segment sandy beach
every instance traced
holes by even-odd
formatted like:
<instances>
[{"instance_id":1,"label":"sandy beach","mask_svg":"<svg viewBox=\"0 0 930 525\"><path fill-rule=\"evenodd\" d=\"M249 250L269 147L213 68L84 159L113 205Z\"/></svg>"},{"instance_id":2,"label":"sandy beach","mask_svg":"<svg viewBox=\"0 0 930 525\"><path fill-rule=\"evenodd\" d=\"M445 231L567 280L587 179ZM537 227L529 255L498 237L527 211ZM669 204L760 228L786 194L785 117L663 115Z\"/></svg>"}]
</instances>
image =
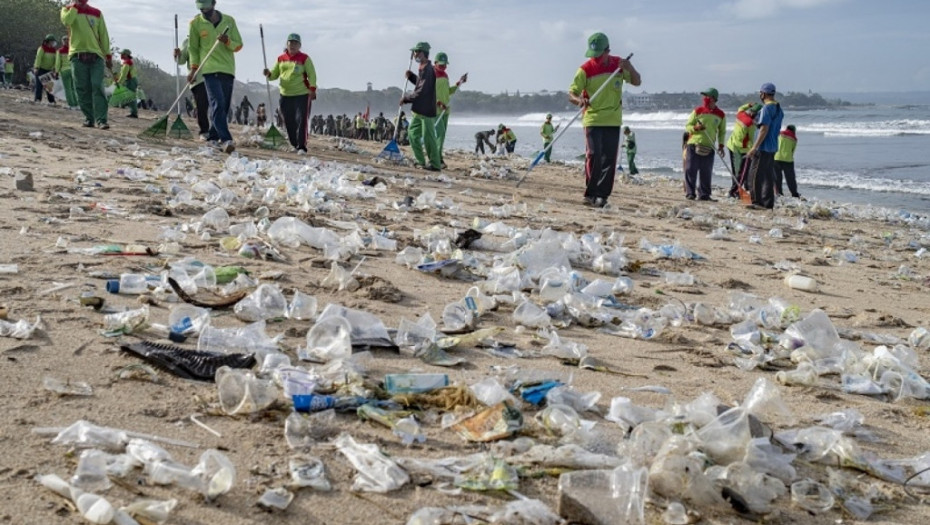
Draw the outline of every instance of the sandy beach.
<instances>
[{"instance_id":1,"label":"sandy beach","mask_svg":"<svg viewBox=\"0 0 930 525\"><path fill-rule=\"evenodd\" d=\"M350 414L337 414L333 424L307 450L291 450L283 432L290 408L284 399L258 414L227 416L218 407L214 383L189 381L158 369L157 381L121 370L144 361L119 349L119 342L159 338L147 332L115 338L101 336L103 314L79 304L81 292L93 292L113 308L140 308L137 296L109 294L91 271L158 273L170 262L189 256L211 266L238 265L282 289L289 301L294 289L316 297L321 308L334 303L373 314L390 329L428 313L441 325L443 309L478 283L416 271L395 262L396 252L363 248L342 264L360 281L358 290L334 291L323 284L331 270L320 249L277 245L286 262L242 258L220 246L223 231L206 238L192 228L210 208L195 192L193 204L170 207L168 201L198 181L217 181L235 194L237 203L227 208L231 225L255 220L256 209L266 204L270 221L289 216L347 237L354 229L389 233L400 250L413 245L428 251L422 232L436 227L455 233L498 221L515 228L598 235L602 243L622 234L633 291L616 299L627 305L656 309L685 303L726 309L733 292L752 294L764 302L776 296L799 309L801 317L821 308L845 337L871 354L875 334L904 339L930 319L930 257L914 257L920 245L930 246L929 232L897 216L858 218L849 210L794 202L755 212L732 200L693 202L684 200L679 182L643 173L633 181L618 181L608 207L600 211L582 206L583 172L560 163L537 166L518 189L514 181L526 171L527 159L484 161L491 177L480 176L482 166L471 152L450 151L442 175L372 161L384 144L311 137L308 157L250 147L248 136L239 135L236 156L203 153L199 141L143 140L136 136L158 117L148 111L136 122L111 109L111 130L82 129L80 113L29 103L27 92L0 91L0 203L0 265L17 264L17 273L0 274L0 300L9 322L42 320L41 328L26 339L0 338L2 398L0 484L5 490L0 521L13 524L86 523L70 502L36 483L36 475L55 474L68 481L79 458L74 447L50 444L53 435L35 433L35 428L66 427L81 419L103 426L195 444L197 448L163 445L177 462L193 467L206 449L219 449L237 468L234 488L212 501L184 487L153 485L139 468L102 493L117 508L141 499L179 500L167 523L200 524L290 523L313 524L362 523L404 524L419 508L470 505L500 507L517 498L500 491L452 491L420 472L401 488L384 494L352 491L356 471L332 443L340 433L377 446L391 458L437 459L491 451L502 455L499 444L471 443L441 424L439 410L419 415L426 442L405 446L388 428ZM729 322L707 326L686 320L650 339L620 337L575 323L557 331L561 338L586 345L590 356L619 375L569 366L552 356L508 359L474 347L448 351L465 362L455 367L436 367L397 350L373 350L365 375L375 384L392 372L447 373L452 384L472 385L486 378L546 377L569 382L579 392L601 392L596 412L581 415L595 424L591 440L581 443L602 454L615 455L625 429L605 419L613 397L629 397L634 405L658 409L687 404L709 392L731 407L741 403L760 377L776 385L775 372L795 369L778 362L746 371L735 366ZM822 375L812 386L776 386L792 416L760 417L774 431L813 426L815 415L858 409L873 440L856 440L862 450L887 460L913 458L930 451L930 419L926 400L845 394L838 375ZM264 162L264 168L346 175L352 186L365 188L364 199L330 192L326 202L310 209L287 204L284 186L272 203L261 203L253 184L221 178L244 160ZM287 510L271 512L255 505L266 489L289 484L288 459L297 454L321 457L333 490L299 489ZM874 486L889 509L868 519L874 523L925 523L930 514L922 498L911 498L900 485L845 468L845 475ZM529 355L540 353L546 342L513 320L514 305L503 304L481 316L476 328L504 327L495 339ZM558 512L558 468L524 467L517 492ZM816 516L791 503L791 493L778 497L764 520L771 523L831 523L856 521L837 507ZM313 321L288 319L266 325L294 366L321 367L296 358ZM189 225L175 253L150 256L104 256L78 251L104 244L141 245L158 251L166 228L177 232ZM678 242L703 259L660 259L640 247L643 238L658 246ZM560 442L535 419L539 409L525 405L523 436L554 446ZM90 384L92 396L59 396L42 387L46 377ZM684 503L707 523L737 523L744 520L728 506L703 508ZM827 464L796 459L797 478L827 482ZM789 266L820 283L817 293L790 289L784 282ZM165 324L175 303L152 299L149 322ZM244 327L230 309L215 309L211 326ZM665 497L646 503L646 523L662 523ZM664 272L686 272L696 279L693 285L667 284ZM14 178L30 172L35 191L17 191ZM434 191L421 210L396 204ZM918 374L927 374L927 349L916 351ZM481 246L501 245L508 237L484 235ZM578 267L587 280L618 278ZM385 182L384 191L361 185L376 176ZM665 387L670 393L630 390L648 385ZM489 261L506 253L476 250ZM191 421L192 415L219 434L220 438ZM537 291L523 293L541 306ZM188 158L169 171L165 163ZM196 349L193 337L180 346Z\"/></svg>"}]
</instances>

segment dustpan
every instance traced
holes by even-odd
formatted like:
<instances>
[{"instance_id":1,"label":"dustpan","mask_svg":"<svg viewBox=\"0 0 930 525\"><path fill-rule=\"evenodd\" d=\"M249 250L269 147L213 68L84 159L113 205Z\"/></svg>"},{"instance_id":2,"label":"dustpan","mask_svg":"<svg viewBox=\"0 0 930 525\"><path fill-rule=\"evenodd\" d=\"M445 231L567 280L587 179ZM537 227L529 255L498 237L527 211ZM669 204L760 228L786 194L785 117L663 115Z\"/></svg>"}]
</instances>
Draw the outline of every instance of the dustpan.
<instances>
[{"instance_id":1,"label":"dustpan","mask_svg":"<svg viewBox=\"0 0 930 525\"><path fill-rule=\"evenodd\" d=\"M404 160L404 156L399 147L397 141L400 131L400 118L402 110L402 106L398 108L398 113L395 122L395 127L392 139L376 157L377 158L388 160L392 162L401 162ZM409 83L409 79L405 82L403 94L405 97ZM413 61L411 56L411 60L408 66L408 70L412 67Z\"/></svg>"}]
</instances>

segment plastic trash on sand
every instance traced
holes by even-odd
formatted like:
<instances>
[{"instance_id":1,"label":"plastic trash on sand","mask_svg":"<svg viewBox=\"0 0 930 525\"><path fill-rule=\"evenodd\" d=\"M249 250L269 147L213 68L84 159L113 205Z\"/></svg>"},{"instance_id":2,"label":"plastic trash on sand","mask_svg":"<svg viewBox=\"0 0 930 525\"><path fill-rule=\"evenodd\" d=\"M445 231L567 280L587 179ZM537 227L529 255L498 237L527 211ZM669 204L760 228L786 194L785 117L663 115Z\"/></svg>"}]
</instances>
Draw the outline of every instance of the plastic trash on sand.
<instances>
[{"instance_id":1,"label":"plastic trash on sand","mask_svg":"<svg viewBox=\"0 0 930 525\"><path fill-rule=\"evenodd\" d=\"M93 389L88 383L79 381L62 380L47 376L43 380L43 387L47 390L55 393L61 396L89 396L93 395Z\"/></svg>"},{"instance_id":2,"label":"plastic trash on sand","mask_svg":"<svg viewBox=\"0 0 930 525\"><path fill-rule=\"evenodd\" d=\"M351 327L351 346L364 346L394 348L394 343L390 337L383 322L374 315L364 311L352 309L334 303L328 305L317 318L318 323L330 317L341 317L346 319Z\"/></svg>"},{"instance_id":3,"label":"plastic trash on sand","mask_svg":"<svg viewBox=\"0 0 930 525\"><path fill-rule=\"evenodd\" d=\"M345 359L351 356L352 352L351 333L353 328L345 317L332 316L325 319L321 318L308 332L306 338L307 347L298 351L299 359L325 362L340 359Z\"/></svg>"},{"instance_id":4,"label":"plastic trash on sand","mask_svg":"<svg viewBox=\"0 0 930 525\"><path fill-rule=\"evenodd\" d=\"M83 420L80 420L61 430L53 440L52 444L71 446L79 448L98 448L113 451L122 451L129 439L125 431L117 429L98 426Z\"/></svg>"},{"instance_id":5,"label":"plastic trash on sand","mask_svg":"<svg viewBox=\"0 0 930 525\"><path fill-rule=\"evenodd\" d=\"M514 405L518 404L516 399L495 377L488 377L479 382L469 386L469 388L476 398L483 404L487 406L497 405L502 402L507 402Z\"/></svg>"},{"instance_id":6,"label":"plastic trash on sand","mask_svg":"<svg viewBox=\"0 0 930 525\"><path fill-rule=\"evenodd\" d=\"M328 492L332 490L332 486L326 476L325 468L322 460L316 457L304 456L295 456L290 458L288 462L292 485L296 487L309 487L316 490Z\"/></svg>"},{"instance_id":7,"label":"plastic trash on sand","mask_svg":"<svg viewBox=\"0 0 930 525\"><path fill-rule=\"evenodd\" d=\"M807 511L816 514L829 511L833 506L835 502L834 497L829 488L818 482L809 479L797 481L791 485L791 496L792 502Z\"/></svg>"},{"instance_id":8,"label":"plastic trash on sand","mask_svg":"<svg viewBox=\"0 0 930 525\"><path fill-rule=\"evenodd\" d=\"M621 466L614 470L592 470L571 472L562 474L559 479L559 494L558 513L571 522L595 525L610 525L618 523L633 524L644 524L644 506L646 493L647 473L644 469L634 469L628 466Z\"/></svg>"},{"instance_id":9,"label":"plastic trash on sand","mask_svg":"<svg viewBox=\"0 0 930 525\"><path fill-rule=\"evenodd\" d=\"M312 320L316 315L318 307L318 303L316 297L303 293L295 288L292 300L287 309L287 317L292 319L305 320Z\"/></svg>"},{"instance_id":10,"label":"plastic trash on sand","mask_svg":"<svg viewBox=\"0 0 930 525\"><path fill-rule=\"evenodd\" d=\"M494 490L499 491L516 490L519 486L519 476L516 469L503 460L490 457L486 457L482 463L469 470L455 480L455 486L474 491L483 491Z\"/></svg>"},{"instance_id":11,"label":"plastic trash on sand","mask_svg":"<svg viewBox=\"0 0 930 525\"><path fill-rule=\"evenodd\" d=\"M154 500L146 499L134 502L119 509L132 517L144 523L151 523L159 525L166 523L170 517L170 514L178 504L178 499L160 500Z\"/></svg>"},{"instance_id":12,"label":"plastic trash on sand","mask_svg":"<svg viewBox=\"0 0 930 525\"><path fill-rule=\"evenodd\" d=\"M543 328L548 327L551 323L551 319L545 310L535 304L532 301L526 300L514 310L513 319L515 323L532 328Z\"/></svg>"},{"instance_id":13,"label":"plastic trash on sand","mask_svg":"<svg viewBox=\"0 0 930 525\"><path fill-rule=\"evenodd\" d=\"M192 475L200 479L202 484L201 492L209 502L230 491L234 485L236 476L236 469L232 462L220 451L213 449L209 449L202 454L198 463L191 471Z\"/></svg>"},{"instance_id":14,"label":"plastic trash on sand","mask_svg":"<svg viewBox=\"0 0 930 525\"><path fill-rule=\"evenodd\" d=\"M335 440L334 444L339 452L343 454L357 472L352 489L354 491L386 493L400 488L410 481L408 474L393 461L386 457L375 444L359 444L350 435L342 434Z\"/></svg>"},{"instance_id":15,"label":"plastic trash on sand","mask_svg":"<svg viewBox=\"0 0 930 525\"><path fill-rule=\"evenodd\" d=\"M294 412L289 415L285 422L285 438L289 447L293 449L306 448L315 444L318 440L326 438L334 430L335 412L332 408L321 411L305 414Z\"/></svg>"},{"instance_id":16,"label":"plastic trash on sand","mask_svg":"<svg viewBox=\"0 0 930 525\"><path fill-rule=\"evenodd\" d=\"M92 449L81 451L75 473L69 482L72 486L78 489L89 492L100 492L108 490L112 485L107 474L107 461L108 455L100 450Z\"/></svg>"},{"instance_id":17,"label":"plastic trash on sand","mask_svg":"<svg viewBox=\"0 0 930 525\"><path fill-rule=\"evenodd\" d=\"M260 379L254 376L251 372L240 369L234 369L224 366L217 369L216 380L220 405L224 412L230 415L255 413L269 406L278 398L278 390L273 381Z\"/></svg>"},{"instance_id":18,"label":"plastic trash on sand","mask_svg":"<svg viewBox=\"0 0 930 525\"><path fill-rule=\"evenodd\" d=\"M507 402L503 402L489 407L475 415L452 426L465 440L475 442L486 442L495 441L509 437L524 427L522 413Z\"/></svg>"},{"instance_id":19,"label":"plastic trash on sand","mask_svg":"<svg viewBox=\"0 0 930 525\"><path fill-rule=\"evenodd\" d=\"M285 510L293 500L295 495L284 487L277 487L279 488L267 489L260 498L257 503L258 506L268 509L272 509Z\"/></svg>"},{"instance_id":20,"label":"plastic trash on sand","mask_svg":"<svg viewBox=\"0 0 930 525\"><path fill-rule=\"evenodd\" d=\"M262 284L254 291L235 305L234 310L236 317L244 321L253 322L286 317L288 307L286 299L276 284Z\"/></svg>"}]
</instances>

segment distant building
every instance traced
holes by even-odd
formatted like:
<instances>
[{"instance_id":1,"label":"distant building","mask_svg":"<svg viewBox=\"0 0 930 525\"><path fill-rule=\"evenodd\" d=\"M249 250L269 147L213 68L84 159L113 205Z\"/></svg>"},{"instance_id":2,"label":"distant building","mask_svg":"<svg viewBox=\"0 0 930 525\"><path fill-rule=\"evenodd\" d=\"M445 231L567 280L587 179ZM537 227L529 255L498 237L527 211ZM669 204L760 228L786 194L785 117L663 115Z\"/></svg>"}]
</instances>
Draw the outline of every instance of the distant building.
<instances>
[{"instance_id":1,"label":"distant building","mask_svg":"<svg viewBox=\"0 0 930 525\"><path fill-rule=\"evenodd\" d=\"M657 106L651 95L645 92L640 93L624 93L624 99L623 104L625 109L656 109Z\"/></svg>"}]
</instances>

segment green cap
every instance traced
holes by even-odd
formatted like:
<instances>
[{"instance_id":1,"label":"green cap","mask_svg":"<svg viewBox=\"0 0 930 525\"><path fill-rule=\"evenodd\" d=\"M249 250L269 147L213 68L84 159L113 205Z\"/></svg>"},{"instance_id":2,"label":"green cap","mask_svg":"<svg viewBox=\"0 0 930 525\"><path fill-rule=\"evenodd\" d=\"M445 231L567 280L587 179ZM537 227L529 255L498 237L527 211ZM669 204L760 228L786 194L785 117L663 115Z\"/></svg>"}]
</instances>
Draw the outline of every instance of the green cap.
<instances>
[{"instance_id":1,"label":"green cap","mask_svg":"<svg viewBox=\"0 0 930 525\"><path fill-rule=\"evenodd\" d=\"M550 113L546 115L546 118L547 120L552 118L552 114Z\"/></svg>"},{"instance_id":2,"label":"green cap","mask_svg":"<svg viewBox=\"0 0 930 525\"><path fill-rule=\"evenodd\" d=\"M446 53L444 52L438 52L435 58L435 62L438 64L443 65L448 65L448 57Z\"/></svg>"},{"instance_id":3,"label":"green cap","mask_svg":"<svg viewBox=\"0 0 930 525\"><path fill-rule=\"evenodd\" d=\"M749 111L754 114L755 114L759 113L762 109L762 104L758 103L755 104L749 108Z\"/></svg>"},{"instance_id":4,"label":"green cap","mask_svg":"<svg viewBox=\"0 0 930 525\"><path fill-rule=\"evenodd\" d=\"M504 129L504 124L500 123L502 124L499 124L497 129L500 131L500 130Z\"/></svg>"},{"instance_id":5,"label":"green cap","mask_svg":"<svg viewBox=\"0 0 930 525\"><path fill-rule=\"evenodd\" d=\"M45 37L44 41L57 41L57 37L55 35L51 34L47 34Z\"/></svg>"},{"instance_id":6,"label":"green cap","mask_svg":"<svg viewBox=\"0 0 930 525\"><path fill-rule=\"evenodd\" d=\"M215 4L215 0L196 0L196 7L199 9L203 9L211 7Z\"/></svg>"},{"instance_id":7,"label":"green cap","mask_svg":"<svg viewBox=\"0 0 930 525\"><path fill-rule=\"evenodd\" d=\"M793 125L788 125L786 129L790 130L792 132L796 132L796 127Z\"/></svg>"},{"instance_id":8,"label":"green cap","mask_svg":"<svg viewBox=\"0 0 930 525\"><path fill-rule=\"evenodd\" d=\"M301 39L300 35L295 33L288 34L287 41L297 41L295 42L301 43Z\"/></svg>"},{"instance_id":9,"label":"green cap","mask_svg":"<svg viewBox=\"0 0 930 525\"><path fill-rule=\"evenodd\" d=\"M699 94L710 97L717 101L719 97L719 93L717 89L712 87L706 89Z\"/></svg>"},{"instance_id":10,"label":"green cap","mask_svg":"<svg viewBox=\"0 0 930 525\"><path fill-rule=\"evenodd\" d=\"M131 50L127 49L123 49L120 53L121 56L131 56L132 54Z\"/></svg>"},{"instance_id":11,"label":"green cap","mask_svg":"<svg viewBox=\"0 0 930 525\"><path fill-rule=\"evenodd\" d=\"M429 43L427 42L418 42L414 47L409 50L412 52L419 52L417 51L429 52L431 47Z\"/></svg>"},{"instance_id":12,"label":"green cap","mask_svg":"<svg viewBox=\"0 0 930 525\"><path fill-rule=\"evenodd\" d=\"M588 42L587 50L585 54L586 57L596 57L600 55L609 48L609 41L607 36L602 33L595 33L589 37Z\"/></svg>"}]
</instances>

